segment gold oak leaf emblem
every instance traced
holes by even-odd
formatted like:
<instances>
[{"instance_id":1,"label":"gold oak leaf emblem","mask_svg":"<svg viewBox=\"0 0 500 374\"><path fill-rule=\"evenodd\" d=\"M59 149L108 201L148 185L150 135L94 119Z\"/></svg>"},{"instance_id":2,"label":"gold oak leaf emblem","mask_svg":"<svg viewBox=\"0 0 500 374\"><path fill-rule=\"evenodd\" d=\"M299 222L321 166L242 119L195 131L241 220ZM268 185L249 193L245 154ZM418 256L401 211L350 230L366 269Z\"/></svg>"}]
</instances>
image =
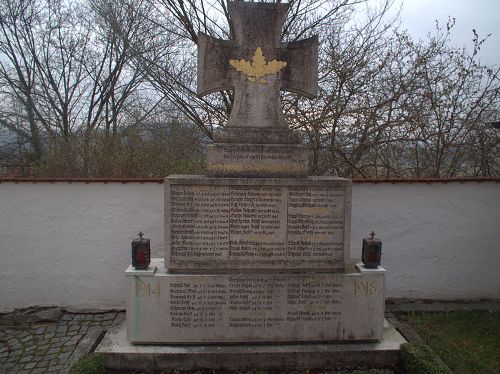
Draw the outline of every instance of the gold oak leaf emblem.
<instances>
[{"instance_id":1,"label":"gold oak leaf emblem","mask_svg":"<svg viewBox=\"0 0 500 374\"><path fill-rule=\"evenodd\" d=\"M266 61L261 48L259 46L255 51L255 52L252 58L252 62L243 59L237 60L230 60L229 62L233 68L245 74L250 82L256 82L265 84L268 82L264 79L261 78L264 76L270 74L276 74L282 69L287 66L287 62L274 60L267 62Z\"/></svg>"}]
</instances>

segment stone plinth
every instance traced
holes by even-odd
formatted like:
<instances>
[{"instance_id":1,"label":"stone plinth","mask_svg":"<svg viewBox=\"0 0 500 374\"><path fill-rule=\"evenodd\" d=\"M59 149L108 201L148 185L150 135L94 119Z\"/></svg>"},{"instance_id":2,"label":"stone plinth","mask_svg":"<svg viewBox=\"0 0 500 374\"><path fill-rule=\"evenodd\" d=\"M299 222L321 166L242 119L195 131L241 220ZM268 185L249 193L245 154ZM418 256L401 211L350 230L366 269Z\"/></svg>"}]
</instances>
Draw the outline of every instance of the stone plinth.
<instances>
[{"instance_id":1,"label":"stone plinth","mask_svg":"<svg viewBox=\"0 0 500 374\"><path fill-rule=\"evenodd\" d=\"M309 151L306 147L298 145L272 144L243 144L219 143L207 146L207 171L209 177L307 177L308 169L308 155Z\"/></svg>"},{"instance_id":2,"label":"stone plinth","mask_svg":"<svg viewBox=\"0 0 500 374\"><path fill-rule=\"evenodd\" d=\"M116 324L107 333L95 351L103 357L105 367L120 370L195 370L206 369L247 370L254 372L257 368L281 370L288 369L295 371L302 369L344 369L348 368L379 367L383 368L394 367L398 364L400 345L407 341L384 319L383 336L380 342L334 343L255 344L221 345L136 345L127 341L125 323Z\"/></svg>"},{"instance_id":3,"label":"stone plinth","mask_svg":"<svg viewBox=\"0 0 500 374\"><path fill-rule=\"evenodd\" d=\"M198 343L277 342L324 341L373 341L382 339L384 309L384 269L380 268L367 274L358 273L294 273L284 274L275 272L222 274L175 274L167 273L162 263L155 259L154 264L159 269L152 275L137 275L131 266L126 272L128 287L127 318L129 341L133 343L172 343L179 344Z\"/></svg>"},{"instance_id":4,"label":"stone plinth","mask_svg":"<svg viewBox=\"0 0 500 374\"><path fill-rule=\"evenodd\" d=\"M165 265L170 272L181 272L224 270L256 270L277 269L282 272L307 270L339 272L344 270L345 260L349 258L351 195L351 180L335 177L279 178L209 178L201 176L170 176L165 179L165 234L166 238Z\"/></svg>"}]
</instances>

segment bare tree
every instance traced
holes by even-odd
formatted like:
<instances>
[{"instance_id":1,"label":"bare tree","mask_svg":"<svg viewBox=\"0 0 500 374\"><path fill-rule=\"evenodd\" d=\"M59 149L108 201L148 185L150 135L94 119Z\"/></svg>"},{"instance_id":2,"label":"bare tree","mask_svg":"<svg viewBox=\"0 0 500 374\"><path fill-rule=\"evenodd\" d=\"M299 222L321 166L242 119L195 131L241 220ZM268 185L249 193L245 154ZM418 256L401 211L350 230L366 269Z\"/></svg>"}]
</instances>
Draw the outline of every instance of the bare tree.
<instances>
[{"instance_id":1,"label":"bare tree","mask_svg":"<svg viewBox=\"0 0 500 374\"><path fill-rule=\"evenodd\" d=\"M35 36L34 30L39 20L40 14L43 10L43 5L35 0L24 1L12 0L5 0L0 5L0 83L3 88L1 92L3 99L12 94L9 101L19 101L23 107L22 120L19 124L20 113L15 113L4 107L0 115L0 124L19 135L25 142L29 142L35 155L35 160L40 160L42 153L41 124L47 127L47 123L41 122L37 109L35 96L36 82L36 66L35 57L29 52L35 50L38 42Z\"/></svg>"}]
</instances>

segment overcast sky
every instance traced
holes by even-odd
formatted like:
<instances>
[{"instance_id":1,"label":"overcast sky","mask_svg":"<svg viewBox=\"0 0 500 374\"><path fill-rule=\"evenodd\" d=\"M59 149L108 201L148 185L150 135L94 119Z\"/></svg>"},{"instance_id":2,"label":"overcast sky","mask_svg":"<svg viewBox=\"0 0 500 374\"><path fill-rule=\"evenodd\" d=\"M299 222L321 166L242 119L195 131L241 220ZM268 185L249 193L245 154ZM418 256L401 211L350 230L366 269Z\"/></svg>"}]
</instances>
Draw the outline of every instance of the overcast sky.
<instances>
[{"instance_id":1,"label":"overcast sky","mask_svg":"<svg viewBox=\"0 0 500 374\"><path fill-rule=\"evenodd\" d=\"M433 30L437 19L441 25L445 26L449 16L457 20L452 32L452 42L458 46L471 46L473 36L472 29L476 29L481 39L488 34L492 34L483 46L480 52L480 59L483 64L494 65L500 65L500 0L396 0L396 5L403 3L401 14L401 26L409 31L415 37L424 39L428 32Z\"/></svg>"}]
</instances>

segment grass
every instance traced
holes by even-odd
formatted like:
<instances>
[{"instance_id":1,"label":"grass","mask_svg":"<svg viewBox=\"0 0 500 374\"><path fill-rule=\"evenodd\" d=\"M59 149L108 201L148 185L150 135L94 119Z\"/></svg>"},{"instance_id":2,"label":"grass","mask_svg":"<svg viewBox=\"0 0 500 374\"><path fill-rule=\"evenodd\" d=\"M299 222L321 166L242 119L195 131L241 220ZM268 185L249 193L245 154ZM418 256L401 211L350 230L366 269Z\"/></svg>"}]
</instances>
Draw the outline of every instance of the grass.
<instances>
[{"instance_id":1,"label":"grass","mask_svg":"<svg viewBox=\"0 0 500 374\"><path fill-rule=\"evenodd\" d=\"M448 368L434 356L425 344L413 343L406 343L401 346L401 373L414 374L448 374L449 372Z\"/></svg>"},{"instance_id":2,"label":"grass","mask_svg":"<svg viewBox=\"0 0 500 374\"><path fill-rule=\"evenodd\" d=\"M96 354L90 354L79 359L77 363L70 369L69 374L99 374L104 373L103 363L103 359L100 355Z\"/></svg>"},{"instance_id":3,"label":"grass","mask_svg":"<svg viewBox=\"0 0 500 374\"><path fill-rule=\"evenodd\" d=\"M418 333L432 349L450 368L456 374L465 374L476 373L487 374L500 373L500 313L460 311L461 312L437 313L426 313L410 314L403 317Z\"/></svg>"}]
</instances>

